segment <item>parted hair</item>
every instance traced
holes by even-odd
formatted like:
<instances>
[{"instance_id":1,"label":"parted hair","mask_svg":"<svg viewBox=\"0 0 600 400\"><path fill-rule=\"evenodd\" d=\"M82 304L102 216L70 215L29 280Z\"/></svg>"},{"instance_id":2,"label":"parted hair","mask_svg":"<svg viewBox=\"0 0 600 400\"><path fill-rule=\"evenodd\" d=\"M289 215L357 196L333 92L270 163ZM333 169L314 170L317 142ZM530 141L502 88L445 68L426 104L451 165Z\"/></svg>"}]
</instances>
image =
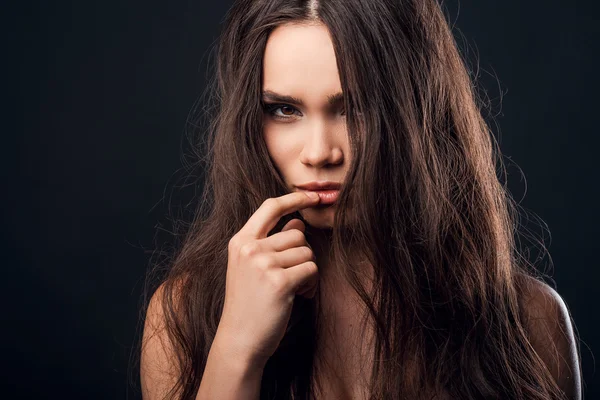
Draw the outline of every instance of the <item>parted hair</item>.
<instances>
[{"instance_id":1,"label":"parted hair","mask_svg":"<svg viewBox=\"0 0 600 400\"><path fill-rule=\"evenodd\" d=\"M178 242L170 257L153 263L146 282L145 302L160 284L167 333L176 355L179 377L166 399L193 399L197 393L223 307L229 242L265 199L287 194L286 185L271 160L262 136L264 111L261 101L262 59L270 31L284 24L324 24L330 32L342 88L352 160L340 193L331 238L333 259L364 303L374 332L373 374L369 384L372 399L420 399L426 386L460 399L561 399L565 398L532 345L524 321L522 302L531 280L541 276L518 247L519 207L507 189L506 172L498 144L482 113L486 105L451 30L442 4L432 0L236 0L228 11L216 45L216 65L198 121L206 117L207 125L198 122L188 166L205 171L202 194L196 198L190 220L178 226ZM319 294L313 299L296 297L290 323L281 344L264 368L260 399L315 399L315 358ZM374 268L374 287L368 292L357 274L360 269L348 249L363 256ZM303 217L297 212L284 216L269 235L279 232L290 219Z\"/></svg>"}]
</instances>

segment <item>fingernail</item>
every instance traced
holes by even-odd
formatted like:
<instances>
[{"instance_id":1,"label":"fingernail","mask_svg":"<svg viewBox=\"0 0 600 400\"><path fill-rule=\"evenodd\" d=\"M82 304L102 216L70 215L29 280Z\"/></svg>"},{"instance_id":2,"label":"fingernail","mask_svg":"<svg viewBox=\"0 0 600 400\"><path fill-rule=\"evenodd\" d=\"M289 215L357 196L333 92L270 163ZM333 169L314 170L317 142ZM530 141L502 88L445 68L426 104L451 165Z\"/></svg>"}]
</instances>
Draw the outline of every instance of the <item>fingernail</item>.
<instances>
[{"instance_id":1,"label":"fingernail","mask_svg":"<svg viewBox=\"0 0 600 400\"><path fill-rule=\"evenodd\" d=\"M313 192L306 192L309 197L314 200L320 197L319 196L317 193Z\"/></svg>"}]
</instances>

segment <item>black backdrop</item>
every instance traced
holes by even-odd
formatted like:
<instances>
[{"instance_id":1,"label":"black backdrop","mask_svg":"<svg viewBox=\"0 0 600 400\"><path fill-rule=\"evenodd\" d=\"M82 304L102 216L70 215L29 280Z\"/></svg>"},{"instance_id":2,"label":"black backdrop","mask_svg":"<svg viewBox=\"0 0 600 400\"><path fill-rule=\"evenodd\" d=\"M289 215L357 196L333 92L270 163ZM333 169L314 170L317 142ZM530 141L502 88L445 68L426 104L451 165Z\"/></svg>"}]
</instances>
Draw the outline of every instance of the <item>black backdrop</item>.
<instances>
[{"instance_id":1,"label":"black backdrop","mask_svg":"<svg viewBox=\"0 0 600 400\"><path fill-rule=\"evenodd\" d=\"M139 393L127 388L127 368L137 326L143 276L154 248L168 245L170 238L155 231L155 226L169 226L165 217L182 151L184 130L188 112L204 88L209 51L230 1L109 1L17 2L2 5L4 121L2 125L3 220L2 241L4 260L3 375L9 398L112 399L139 398ZM463 1L453 1L446 2L457 32L463 32L470 47L469 59L479 57L480 81L492 100L504 155L522 168L527 182L523 181L516 166L509 167L511 187L522 206L540 216L553 235L545 238L554 262L553 276L575 319L582 341L585 392L588 399L600 398L593 356L600 347L597 287L600 282L597 257L598 195L598 100L599 7L596 1ZM184 194L171 197L175 205L183 203Z\"/></svg>"}]
</instances>

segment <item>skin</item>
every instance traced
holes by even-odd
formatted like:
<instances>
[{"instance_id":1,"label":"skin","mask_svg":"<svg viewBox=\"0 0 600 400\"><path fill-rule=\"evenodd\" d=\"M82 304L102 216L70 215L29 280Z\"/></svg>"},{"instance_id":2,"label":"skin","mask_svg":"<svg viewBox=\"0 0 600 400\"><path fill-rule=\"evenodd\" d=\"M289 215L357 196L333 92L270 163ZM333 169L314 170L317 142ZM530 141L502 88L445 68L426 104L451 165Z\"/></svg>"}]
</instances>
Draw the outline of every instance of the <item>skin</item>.
<instances>
[{"instance_id":1,"label":"skin","mask_svg":"<svg viewBox=\"0 0 600 400\"><path fill-rule=\"evenodd\" d=\"M350 164L350 154L345 119L341 105L329 106L327 96L342 92L332 42L324 25L283 25L274 30L268 40L263 62L263 89L299 98L304 102L303 106L289 104L272 112L287 119L277 119L265 110L264 127L264 138L271 157L291 192L297 191L296 185L311 181L324 180L342 182ZM370 336L358 331L359 314L352 306L352 291L328 273L330 265L323 255L328 253L335 209L334 205L326 207L310 207L299 210L308 224L305 233L311 233L321 283L328 282L323 299L324 314L331 318L331 341L325 341L317 352L323 365L329 365L319 379L324 387L322 398L367 399L361 380L367 379L369 371L355 368L372 363L359 353L371 347ZM576 341L566 305L560 296L548 286L535 281L529 291L525 309L528 330L531 334L531 342L569 399L581 400L581 380ZM160 292L162 285L150 301L144 332L144 353L142 357L141 378L144 399L156 398L173 384L172 379L178 373L172 352L165 334ZM221 379L230 383L240 367L233 368L217 359L209 370L214 381ZM303 222L293 219L286 225L286 229L302 229ZM548 340L558 344L559 356L548 351ZM226 348L231 349L231 340L225 340ZM226 361L236 357L224 357ZM439 399L451 399L447 396Z\"/></svg>"},{"instance_id":2,"label":"skin","mask_svg":"<svg viewBox=\"0 0 600 400\"><path fill-rule=\"evenodd\" d=\"M342 100L333 105L328 102L328 96L342 92L334 50L327 28L323 25L287 25L277 27L268 38L263 61L263 90L295 97L303 101L302 105L262 98L265 104L276 104L280 107L264 110L264 139L272 160L286 183L290 192L300 190L295 186L306 182L327 180L342 183L350 164L350 148L347 134L345 114ZM306 230L314 238L313 247L321 273L329 269L330 262L322 256L328 254L336 204L327 206L317 206L302 210L301 214L307 223ZM293 221L293 228L297 228L303 222Z\"/></svg>"},{"instance_id":3,"label":"skin","mask_svg":"<svg viewBox=\"0 0 600 400\"><path fill-rule=\"evenodd\" d=\"M329 104L328 97L342 92L333 45L327 28L323 25L312 24L308 25L289 24L277 27L270 35L266 45L263 62L263 90L300 99L303 105L263 98L265 105L276 104L273 108L264 110L263 136L272 160L291 192L301 190L295 186L309 182L326 180L341 183L346 175L351 161L343 99L333 104ZM321 306L324 317L324 330L331 339L324 342L320 353L324 361L340 366L341 353L349 365L364 365L355 350L360 347L353 339L362 337L361 343L366 343L366 338L356 331L360 314L357 298L347 282L335 273L335 269L328 257L336 205L307 207L299 211L307 223L305 233L312 238L311 243L319 271L319 284L322 288ZM324 379L327 393L348 397L351 392L354 398L362 398L359 394L362 389L356 382L364 373L357 370L342 370L340 375L349 378L346 382L335 377ZM300 220L291 220L286 227L300 229L303 224ZM329 346L330 342L338 345Z\"/></svg>"},{"instance_id":4,"label":"skin","mask_svg":"<svg viewBox=\"0 0 600 400\"><path fill-rule=\"evenodd\" d=\"M327 97L342 92L333 45L326 27L318 24L304 25L291 24L278 27L271 33L266 46L263 62L263 89L303 100L303 105L263 99L264 103L277 103L279 107L271 110L265 109L263 135L272 160L288 186L290 192L299 190L296 185L312 181L326 180L342 182L350 164L350 154L343 103L328 105ZM345 365L364 365L355 351L366 338L354 330L358 322L352 292L345 283L331 272L331 265L324 255L328 254L331 242L331 231L336 205L325 207L309 207L300 211L307 224L306 233L311 235L320 276L319 284L328 288L322 292L324 313L330 318L331 343L349 345L337 350L325 347L321 350L323 360L332 362L340 368ZM567 308L558 294L546 285L537 285L529 291L532 299L527 308L528 324L536 351L543 357L561 387L570 399L581 399L581 379L579 375L576 345ZM328 399L336 394L344 398L362 398L360 385L356 383L364 372L343 369L340 374L347 377L346 381L333 377L324 379ZM561 363L557 363L557 358L546 351L548 339L558 343ZM292 219L286 228L302 228L302 221ZM352 335L361 337L359 343L353 342ZM348 332L350 337L338 336L341 331ZM547 321L545 326L538 321Z\"/></svg>"}]
</instances>

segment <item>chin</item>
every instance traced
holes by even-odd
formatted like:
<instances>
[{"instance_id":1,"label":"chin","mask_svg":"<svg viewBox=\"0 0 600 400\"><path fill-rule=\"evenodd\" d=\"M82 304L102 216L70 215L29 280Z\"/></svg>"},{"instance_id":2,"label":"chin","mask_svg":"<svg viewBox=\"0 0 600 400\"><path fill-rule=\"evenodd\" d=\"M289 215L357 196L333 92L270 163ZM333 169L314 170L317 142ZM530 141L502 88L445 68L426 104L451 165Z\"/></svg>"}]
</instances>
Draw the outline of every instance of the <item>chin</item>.
<instances>
[{"instance_id":1,"label":"chin","mask_svg":"<svg viewBox=\"0 0 600 400\"><path fill-rule=\"evenodd\" d=\"M307 224L314 228L321 229L332 229L333 225L333 217L334 219L333 207L329 206L324 208L311 208L302 210L301 214L306 224Z\"/></svg>"}]
</instances>

